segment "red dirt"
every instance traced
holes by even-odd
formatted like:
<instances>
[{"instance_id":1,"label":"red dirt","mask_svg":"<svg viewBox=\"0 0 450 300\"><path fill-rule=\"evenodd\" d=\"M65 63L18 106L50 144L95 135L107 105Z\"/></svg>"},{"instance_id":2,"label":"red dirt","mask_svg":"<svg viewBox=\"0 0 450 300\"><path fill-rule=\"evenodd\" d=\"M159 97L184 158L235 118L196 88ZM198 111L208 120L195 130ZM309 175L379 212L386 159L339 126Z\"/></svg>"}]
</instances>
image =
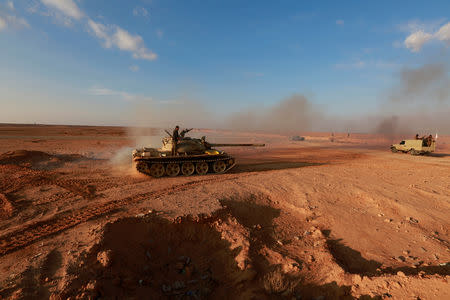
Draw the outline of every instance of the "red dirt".
<instances>
[{"instance_id":1,"label":"red dirt","mask_svg":"<svg viewBox=\"0 0 450 300\"><path fill-rule=\"evenodd\" d=\"M207 133L212 142L266 142L266 148L223 148L236 156L238 165L228 174L154 179L138 174L130 168L128 147L133 147L135 138L124 135L128 130L119 127L31 126L0 125L0 295L6 298L62 298L117 297L189 298L290 298L315 299L392 298L450 299L450 249L449 215L450 211L450 137L439 136L437 153L430 156L414 156L389 153L391 138L359 134L336 134L332 143L329 134L299 133L307 139L303 142L291 142L287 136L260 133L254 134L211 130ZM204 132L194 131L193 136L202 136Z\"/></svg>"},{"instance_id":2,"label":"red dirt","mask_svg":"<svg viewBox=\"0 0 450 300\"><path fill-rule=\"evenodd\" d=\"M13 212L13 207L11 203L7 198L5 195L0 193L0 221L1 219L5 219L10 218Z\"/></svg>"}]
</instances>

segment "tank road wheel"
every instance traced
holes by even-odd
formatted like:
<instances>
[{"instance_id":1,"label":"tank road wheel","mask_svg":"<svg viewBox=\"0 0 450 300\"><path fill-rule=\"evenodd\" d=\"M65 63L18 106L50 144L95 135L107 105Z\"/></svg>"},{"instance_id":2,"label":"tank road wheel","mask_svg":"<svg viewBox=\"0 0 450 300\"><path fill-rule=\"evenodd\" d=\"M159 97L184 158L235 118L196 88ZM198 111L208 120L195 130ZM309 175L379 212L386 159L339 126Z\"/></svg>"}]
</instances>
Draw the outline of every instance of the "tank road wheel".
<instances>
[{"instance_id":1,"label":"tank road wheel","mask_svg":"<svg viewBox=\"0 0 450 300\"><path fill-rule=\"evenodd\" d=\"M208 171L208 167L209 168L207 163L205 162L199 162L196 164L196 168L197 174L201 175L205 175Z\"/></svg>"},{"instance_id":2,"label":"tank road wheel","mask_svg":"<svg viewBox=\"0 0 450 300\"><path fill-rule=\"evenodd\" d=\"M184 176L188 176L192 175L195 171L195 167L193 163L191 162L184 162L181 167L181 171Z\"/></svg>"},{"instance_id":3,"label":"tank road wheel","mask_svg":"<svg viewBox=\"0 0 450 300\"><path fill-rule=\"evenodd\" d=\"M173 177L177 176L180 172L180 168L179 164L175 163L168 163L166 167L166 174L171 177Z\"/></svg>"},{"instance_id":4,"label":"tank road wheel","mask_svg":"<svg viewBox=\"0 0 450 300\"><path fill-rule=\"evenodd\" d=\"M136 163L136 169L140 172L146 174L148 174L149 173L149 169L147 163L143 162L144 161L139 161L137 162Z\"/></svg>"},{"instance_id":5,"label":"tank road wheel","mask_svg":"<svg viewBox=\"0 0 450 300\"><path fill-rule=\"evenodd\" d=\"M164 167L164 165L159 163L155 163L157 164L152 164L150 168L149 172L152 177L154 177L158 178L163 176L165 172Z\"/></svg>"},{"instance_id":6,"label":"tank road wheel","mask_svg":"<svg viewBox=\"0 0 450 300\"><path fill-rule=\"evenodd\" d=\"M398 151L395 147L391 147L392 154L393 153L397 153Z\"/></svg>"},{"instance_id":7,"label":"tank road wheel","mask_svg":"<svg viewBox=\"0 0 450 300\"><path fill-rule=\"evenodd\" d=\"M226 168L226 163L222 160L220 160L213 163L213 171L216 173L222 173L224 172Z\"/></svg>"}]
</instances>

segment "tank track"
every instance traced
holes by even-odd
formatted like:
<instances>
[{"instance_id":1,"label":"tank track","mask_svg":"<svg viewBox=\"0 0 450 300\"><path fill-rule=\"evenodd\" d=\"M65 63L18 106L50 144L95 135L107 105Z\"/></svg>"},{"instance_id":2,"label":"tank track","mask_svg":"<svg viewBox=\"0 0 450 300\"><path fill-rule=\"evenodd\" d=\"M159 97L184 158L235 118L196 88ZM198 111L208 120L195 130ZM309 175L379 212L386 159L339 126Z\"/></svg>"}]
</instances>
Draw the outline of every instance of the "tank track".
<instances>
[{"instance_id":1,"label":"tank track","mask_svg":"<svg viewBox=\"0 0 450 300\"><path fill-rule=\"evenodd\" d=\"M232 161L232 163L227 163L226 169L222 172L220 174L226 173L235 166L235 162L234 158L230 156L225 154L215 156L207 155L187 156L167 157L145 158L137 158L133 160L136 164L136 168L138 172L151 176L152 176L149 171L151 164L159 163L165 165L175 163L180 165L184 163L190 162L195 164L201 162L205 162L209 164L213 163L217 161ZM196 175L195 171L190 177ZM181 173L177 176L183 176ZM207 172L210 173L211 169Z\"/></svg>"}]
</instances>

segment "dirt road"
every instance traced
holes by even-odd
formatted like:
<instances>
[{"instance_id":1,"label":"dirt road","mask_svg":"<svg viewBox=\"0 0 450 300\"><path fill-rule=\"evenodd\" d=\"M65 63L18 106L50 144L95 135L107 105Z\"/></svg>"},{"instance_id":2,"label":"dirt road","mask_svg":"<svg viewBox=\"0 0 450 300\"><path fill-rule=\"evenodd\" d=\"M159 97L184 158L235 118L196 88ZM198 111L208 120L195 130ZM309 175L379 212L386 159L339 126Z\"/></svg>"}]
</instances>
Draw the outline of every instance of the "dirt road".
<instances>
[{"instance_id":1,"label":"dirt road","mask_svg":"<svg viewBox=\"0 0 450 300\"><path fill-rule=\"evenodd\" d=\"M335 135L333 143L327 134L308 133L304 142L293 142L281 135L234 133L223 131L192 132L194 136L207 134L216 142L266 142L268 147L255 149L233 148L228 151L237 157L237 166L228 174L154 179L133 172L127 155L138 138L125 135L128 130L112 127L36 126L0 126L0 295L6 298L67 298L112 297L193 299L233 297L243 298L351 299L355 298L434 299L450 299L450 226L450 137L439 137L438 153L431 156L414 156L388 153L389 141L380 136L360 135Z\"/></svg>"}]
</instances>

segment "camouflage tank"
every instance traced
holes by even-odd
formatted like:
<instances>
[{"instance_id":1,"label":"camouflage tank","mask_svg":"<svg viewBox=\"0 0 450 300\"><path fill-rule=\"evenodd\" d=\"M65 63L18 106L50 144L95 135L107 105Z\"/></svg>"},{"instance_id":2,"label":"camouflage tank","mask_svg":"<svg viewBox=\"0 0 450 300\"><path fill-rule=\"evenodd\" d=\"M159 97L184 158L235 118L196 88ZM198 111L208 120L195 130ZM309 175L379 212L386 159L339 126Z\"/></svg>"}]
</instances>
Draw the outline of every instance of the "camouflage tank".
<instances>
[{"instance_id":1,"label":"camouflage tank","mask_svg":"<svg viewBox=\"0 0 450 300\"><path fill-rule=\"evenodd\" d=\"M184 136L192 129L185 129L180 134L180 139L177 145L177 155L172 155L172 138L169 132L165 131L169 136L162 139L162 148L148 148L146 147L134 150L132 154L133 160L135 162L136 168L139 172L155 177L161 177L165 175L173 177L179 175L190 176L195 173L199 175L204 175L208 173L224 173L235 166L235 159L231 156L223 151L214 149L213 147L262 147L266 145L262 144L215 144L207 142L205 136L199 139Z\"/></svg>"}]
</instances>

